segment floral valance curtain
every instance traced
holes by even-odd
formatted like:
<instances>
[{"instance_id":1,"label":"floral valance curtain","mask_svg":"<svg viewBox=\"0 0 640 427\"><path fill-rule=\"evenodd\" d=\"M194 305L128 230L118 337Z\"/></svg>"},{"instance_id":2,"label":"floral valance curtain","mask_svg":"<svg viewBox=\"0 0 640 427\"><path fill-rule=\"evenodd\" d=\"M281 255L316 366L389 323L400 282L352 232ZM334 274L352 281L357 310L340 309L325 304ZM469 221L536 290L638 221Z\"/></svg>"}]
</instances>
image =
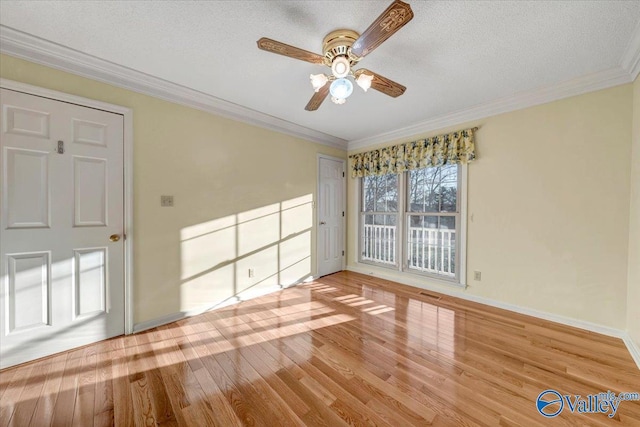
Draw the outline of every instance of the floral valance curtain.
<instances>
[{"instance_id":1,"label":"floral valance curtain","mask_svg":"<svg viewBox=\"0 0 640 427\"><path fill-rule=\"evenodd\" d=\"M439 166L447 164L464 164L475 159L475 147L474 134L477 128L470 128L455 132L365 152L356 154L350 156L351 174L352 178L373 175L397 174L405 171L433 166Z\"/></svg>"}]
</instances>

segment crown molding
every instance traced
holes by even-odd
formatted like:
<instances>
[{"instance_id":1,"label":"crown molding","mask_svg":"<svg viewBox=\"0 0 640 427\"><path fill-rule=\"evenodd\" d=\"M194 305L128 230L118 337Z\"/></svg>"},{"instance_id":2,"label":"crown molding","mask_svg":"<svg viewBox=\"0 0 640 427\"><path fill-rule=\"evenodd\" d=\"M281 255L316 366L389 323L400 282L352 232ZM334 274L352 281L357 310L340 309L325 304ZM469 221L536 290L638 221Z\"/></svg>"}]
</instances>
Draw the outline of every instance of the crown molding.
<instances>
[{"instance_id":1,"label":"crown molding","mask_svg":"<svg viewBox=\"0 0 640 427\"><path fill-rule=\"evenodd\" d=\"M629 73L632 82L636 80L640 71L640 22L639 22L627 46L621 62L621 67Z\"/></svg>"},{"instance_id":2,"label":"crown molding","mask_svg":"<svg viewBox=\"0 0 640 427\"><path fill-rule=\"evenodd\" d=\"M5 26L0 25L0 53L5 54L129 90L253 125L336 148L346 149L346 140L286 121L215 97L99 58L40 38Z\"/></svg>"},{"instance_id":3,"label":"crown molding","mask_svg":"<svg viewBox=\"0 0 640 427\"><path fill-rule=\"evenodd\" d=\"M574 96L631 82L630 74L622 68L612 68L547 87L534 89L451 113L446 114L399 129L365 138L349 141L348 146L349 151L362 149L380 143L393 141L452 126L542 104Z\"/></svg>"}]
</instances>

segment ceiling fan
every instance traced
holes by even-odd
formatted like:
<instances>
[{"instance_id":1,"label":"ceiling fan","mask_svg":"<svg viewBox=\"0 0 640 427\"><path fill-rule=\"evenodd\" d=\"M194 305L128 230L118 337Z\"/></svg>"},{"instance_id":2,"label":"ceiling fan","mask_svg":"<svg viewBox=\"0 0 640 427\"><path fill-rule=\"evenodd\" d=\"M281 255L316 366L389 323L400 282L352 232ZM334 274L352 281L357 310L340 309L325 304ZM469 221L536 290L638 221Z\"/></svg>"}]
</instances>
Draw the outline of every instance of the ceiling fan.
<instances>
[{"instance_id":1,"label":"ceiling fan","mask_svg":"<svg viewBox=\"0 0 640 427\"><path fill-rule=\"evenodd\" d=\"M264 37L257 41L259 49L315 64L331 67L331 74L310 74L311 83L315 92L305 108L308 111L316 111L330 92L332 101L337 104L344 104L353 91L353 83L346 77L351 77L366 92L370 87L392 97L397 97L405 93L406 87L364 68L352 70L357 63L405 25L413 18L413 11L409 5L400 0L395 0L362 34L346 29L335 30L326 35L323 41L323 55L311 52Z\"/></svg>"}]
</instances>

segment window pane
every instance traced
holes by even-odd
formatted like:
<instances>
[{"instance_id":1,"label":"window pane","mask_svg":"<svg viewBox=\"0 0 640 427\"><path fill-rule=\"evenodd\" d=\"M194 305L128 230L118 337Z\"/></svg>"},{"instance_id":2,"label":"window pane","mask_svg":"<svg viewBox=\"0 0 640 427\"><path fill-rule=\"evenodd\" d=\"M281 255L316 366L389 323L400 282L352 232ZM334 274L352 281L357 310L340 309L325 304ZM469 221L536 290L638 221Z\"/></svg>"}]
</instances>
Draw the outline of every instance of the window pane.
<instances>
[{"instance_id":1,"label":"window pane","mask_svg":"<svg viewBox=\"0 0 640 427\"><path fill-rule=\"evenodd\" d=\"M362 235L362 260L377 262L394 265L396 264L397 257L396 250L397 226L397 214L380 214L376 215L370 214L365 214Z\"/></svg>"},{"instance_id":2,"label":"window pane","mask_svg":"<svg viewBox=\"0 0 640 427\"><path fill-rule=\"evenodd\" d=\"M456 267L455 263L456 253L456 244L455 217L451 216L442 217L438 216L416 215L410 215L407 236L408 265L409 269L455 277Z\"/></svg>"},{"instance_id":3,"label":"window pane","mask_svg":"<svg viewBox=\"0 0 640 427\"><path fill-rule=\"evenodd\" d=\"M398 208L398 175L393 175L373 176L368 176L363 178L363 212L397 212Z\"/></svg>"},{"instance_id":4,"label":"window pane","mask_svg":"<svg viewBox=\"0 0 640 427\"><path fill-rule=\"evenodd\" d=\"M457 185L458 181L457 177L458 169L458 165L444 165L446 166L419 169L408 172L408 182L407 186L408 196L408 212L457 212Z\"/></svg>"}]
</instances>

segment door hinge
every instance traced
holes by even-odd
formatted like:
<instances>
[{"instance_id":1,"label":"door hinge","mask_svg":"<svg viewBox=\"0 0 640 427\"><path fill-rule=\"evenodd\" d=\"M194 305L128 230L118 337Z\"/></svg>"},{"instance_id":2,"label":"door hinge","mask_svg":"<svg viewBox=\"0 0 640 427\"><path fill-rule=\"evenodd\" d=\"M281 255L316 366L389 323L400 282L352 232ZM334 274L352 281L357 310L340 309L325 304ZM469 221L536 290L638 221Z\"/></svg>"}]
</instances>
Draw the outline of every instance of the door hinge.
<instances>
[{"instance_id":1,"label":"door hinge","mask_svg":"<svg viewBox=\"0 0 640 427\"><path fill-rule=\"evenodd\" d=\"M345 172L342 172L343 179L345 176Z\"/></svg>"},{"instance_id":2,"label":"door hinge","mask_svg":"<svg viewBox=\"0 0 640 427\"><path fill-rule=\"evenodd\" d=\"M60 140L57 142L57 146L56 151L58 154L63 154L65 150L64 149L64 141Z\"/></svg>"},{"instance_id":3,"label":"door hinge","mask_svg":"<svg viewBox=\"0 0 640 427\"><path fill-rule=\"evenodd\" d=\"M343 210L342 212L342 217L346 216L345 215L345 213Z\"/></svg>"},{"instance_id":4,"label":"door hinge","mask_svg":"<svg viewBox=\"0 0 640 427\"><path fill-rule=\"evenodd\" d=\"M345 254L343 250L342 252L342 256L346 255Z\"/></svg>"}]
</instances>

